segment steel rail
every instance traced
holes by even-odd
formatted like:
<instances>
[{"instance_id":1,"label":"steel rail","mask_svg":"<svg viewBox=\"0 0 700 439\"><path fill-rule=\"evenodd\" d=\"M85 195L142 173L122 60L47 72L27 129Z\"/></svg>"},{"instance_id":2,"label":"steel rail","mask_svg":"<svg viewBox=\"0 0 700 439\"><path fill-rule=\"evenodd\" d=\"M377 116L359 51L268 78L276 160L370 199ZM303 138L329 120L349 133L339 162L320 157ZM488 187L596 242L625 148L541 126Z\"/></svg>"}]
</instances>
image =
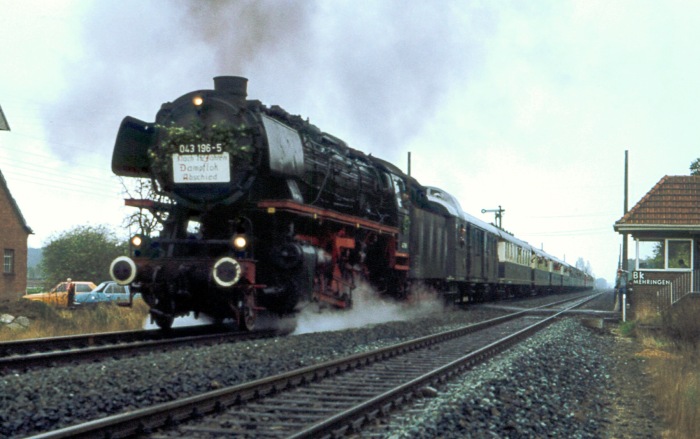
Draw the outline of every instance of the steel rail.
<instances>
[{"instance_id":1,"label":"steel rail","mask_svg":"<svg viewBox=\"0 0 700 439\"><path fill-rule=\"evenodd\" d=\"M133 341L154 340L197 335L207 333L212 333L212 325L197 326L174 328L168 332L158 329L123 331L82 334L7 341L0 342L0 358L27 353L32 353L64 350L108 344L114 344ZM223 329L216 332L224 332Z\"/></svg>"},{"instance_id":2,"label":"steel rail","mask_svg":"<svg viewBox=\"0 0 700 439\"><path fill-rule=\"evenodd\" d=\"M32 436L35 439L44 439L101 437L113 439L135 436L163 427L177 424L185 420L273 394L281 390L293 388L344 372L366 366L378 361L400 355L423 348L432 344L460 337L476 331L527 315L529 311L553 305L547 304L463 327L424 337L365 353L356 354L342 359L334 360L246 383L217 390L87 422ZM352 409L341 415L335 415L327 421L314 425L312 431L299 433L304 437L335 429L342 419L357 418L359 413L364 409ZM487 354L497 348L492 344L472 353L469 361L485 361ZM372 398L370 407L381 406L387 398L395 398L399 391L387 392L382 399ZM518 340L510 335L504 343L514 343ZM552 321L567 310L561 312L545 320ZM403 385L413 389L417 384L413 382ZM580 300L573 306L580 306L585 302ZM588 301L598 296L594 295L583 300Z\"/></svg>"},{"instance_id":3,"label":"steel rail","mask_svg":"<svg viewBox=\"0 0 700 439\"><path fill-rule=\"evenodd\" d=\"M280 332L273 330L268 331L246 332L215 332L207 334L184 336L176 336L172 335L167 338L159 338L143 341L123 341L112 344L74 348L10 356L0 357L0 371L7 371L42 366L46 367L89 359L96 359L138 352L146 350L151 351L159 349L169 349L181 346L192 346L198 344L235 342L279 336Z\"/></svg>"},{"instance_id":4,"label":"steel rail","mask_svg":"<svg viewBox=\"0 0 700 439\"><path fill-rule=\"evenodd\" d=\"M29 353L33 354L65 350L72 350L97 346L117 344L138 341L170 339L200 335L224 334L235 332L227 327L220 329L212 325L200 325L196 326L173 328L167 331L156 329L93 333L6 341L0 342L0 359ZM550 312L544 308L568 302L573 299L567 299L554 303L534 308L529 308L530 312L540 308L544 312Z\"/></svg>"},{"instance_id":5,"label":"steel rail","mask_svg":"<svg viewBox=\"0 0 700 439\"><path fill-rule=\"evenodd\" d=\"M572 309L580 306L594 299L598 295L582 299L552 315L525 328L468 354L443 366L373 398L288 437L288 439L294 439L317 438L322 439L338 437L344 435L346 431L358 432L363 424L375 418L379 413L384 414L412 399L414 395L419 394L420 389L446 381L452 377L465 372L477 365L482 363L544 328Z\"/></svg>"}]
</instances>

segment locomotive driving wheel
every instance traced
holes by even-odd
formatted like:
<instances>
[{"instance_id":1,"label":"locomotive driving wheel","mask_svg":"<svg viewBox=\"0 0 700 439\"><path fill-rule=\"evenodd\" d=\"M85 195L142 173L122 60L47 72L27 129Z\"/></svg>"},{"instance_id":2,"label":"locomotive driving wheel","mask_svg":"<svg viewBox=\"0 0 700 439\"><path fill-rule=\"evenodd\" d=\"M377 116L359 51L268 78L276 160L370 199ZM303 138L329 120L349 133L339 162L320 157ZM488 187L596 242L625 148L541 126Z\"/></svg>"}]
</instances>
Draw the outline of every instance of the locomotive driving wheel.
<instances>
[{"instance_id":1,"label":"locomotive driving wheel","mask_svg":"<svg viewBox=\"0 0 700 439\"><path fill-rule=\"evenodd\" d=\"M175 318L171 315L162 314L158 313L151 313L153 320L159 328L166 330L171 329Z\"/></svg>"}]
</instances>

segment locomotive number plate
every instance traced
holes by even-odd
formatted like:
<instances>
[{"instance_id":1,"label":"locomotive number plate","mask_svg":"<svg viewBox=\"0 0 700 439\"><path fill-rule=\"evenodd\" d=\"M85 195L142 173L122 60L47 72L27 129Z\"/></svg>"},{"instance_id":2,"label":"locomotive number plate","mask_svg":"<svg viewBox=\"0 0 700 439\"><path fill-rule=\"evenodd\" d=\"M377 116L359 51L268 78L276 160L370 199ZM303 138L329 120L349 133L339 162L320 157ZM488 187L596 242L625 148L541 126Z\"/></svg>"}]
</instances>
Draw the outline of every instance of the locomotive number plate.
<instances>
[{"instance_id":1,"label":"locomotive number plate","mask_svg":"<svg viewBox=\"0 0 700 439\"><path fill-rule=\"evenodd\" d=\"M228 151L220 154L173 154L172 157L174 183L194 184L197 183L226 183L230 182L230 160Z\"/></svg>"}]
</instances>

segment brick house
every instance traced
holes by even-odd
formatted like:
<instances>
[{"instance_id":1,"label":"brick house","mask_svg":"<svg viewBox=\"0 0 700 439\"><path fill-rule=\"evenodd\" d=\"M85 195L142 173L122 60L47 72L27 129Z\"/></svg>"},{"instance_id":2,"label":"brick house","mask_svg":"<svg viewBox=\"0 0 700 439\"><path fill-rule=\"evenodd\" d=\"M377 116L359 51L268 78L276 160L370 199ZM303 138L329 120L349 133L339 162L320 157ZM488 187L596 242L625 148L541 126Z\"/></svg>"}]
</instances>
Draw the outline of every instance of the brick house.
<instances>
[{"instance_id":1,"label":"brick house","mask_svg":"<svg viewBox=\"0 0 700 439\"><path fill-rule=\"evenodd\" d=\"M33 233L31 229L26 223L16 202L10 192L4 177L0 171L0 248L3 252L3 260L2 277L0 281L0 299L18 299L26 292L27 280L27 244L28 236Z\"/></svg>"},{"instance_id":2,"label":"brick house","mask_svg":"<svg viewBox=\"0 0 700 439\"><path fill-rule=\"evenodd\" d=\"M614 224L614 230L620 233L628 233L633 239L633 244L629 250L630 258L635 257L635 267L630 267L632 312L647 311L657 312L669 307L687 293L699 291L700 277L700 176L664 176L632 209Z\"/></svg>"}]
</instances>

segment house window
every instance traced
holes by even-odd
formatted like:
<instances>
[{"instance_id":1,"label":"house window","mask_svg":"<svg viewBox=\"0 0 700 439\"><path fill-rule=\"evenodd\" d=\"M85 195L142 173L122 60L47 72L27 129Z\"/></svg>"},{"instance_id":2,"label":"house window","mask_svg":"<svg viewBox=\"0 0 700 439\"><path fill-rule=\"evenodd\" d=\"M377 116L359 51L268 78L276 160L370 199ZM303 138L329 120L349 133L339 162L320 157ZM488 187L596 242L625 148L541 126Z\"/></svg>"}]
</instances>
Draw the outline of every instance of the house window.
<instances>
[{"instance_id":1,"label":"house window","mask_svg":"<svg viewBox=\"0 0 700 439\"><path fill-rule=\"evenodd\" d=\"M637 268L641 270L686 270L692 267L692 240L668 239L664 240L637 240Z\"/></svg>"},{"instance_id":2,"label":"house window","mask_svg":"<svg viewBox=\"0 0 700 439\"><path fill-rule=\"evenodd\" d=\"M4 273L9 274L15 273L14 272L15 258L13 249L5 249L4 252Z\"/></svg>"}]
</instances>

